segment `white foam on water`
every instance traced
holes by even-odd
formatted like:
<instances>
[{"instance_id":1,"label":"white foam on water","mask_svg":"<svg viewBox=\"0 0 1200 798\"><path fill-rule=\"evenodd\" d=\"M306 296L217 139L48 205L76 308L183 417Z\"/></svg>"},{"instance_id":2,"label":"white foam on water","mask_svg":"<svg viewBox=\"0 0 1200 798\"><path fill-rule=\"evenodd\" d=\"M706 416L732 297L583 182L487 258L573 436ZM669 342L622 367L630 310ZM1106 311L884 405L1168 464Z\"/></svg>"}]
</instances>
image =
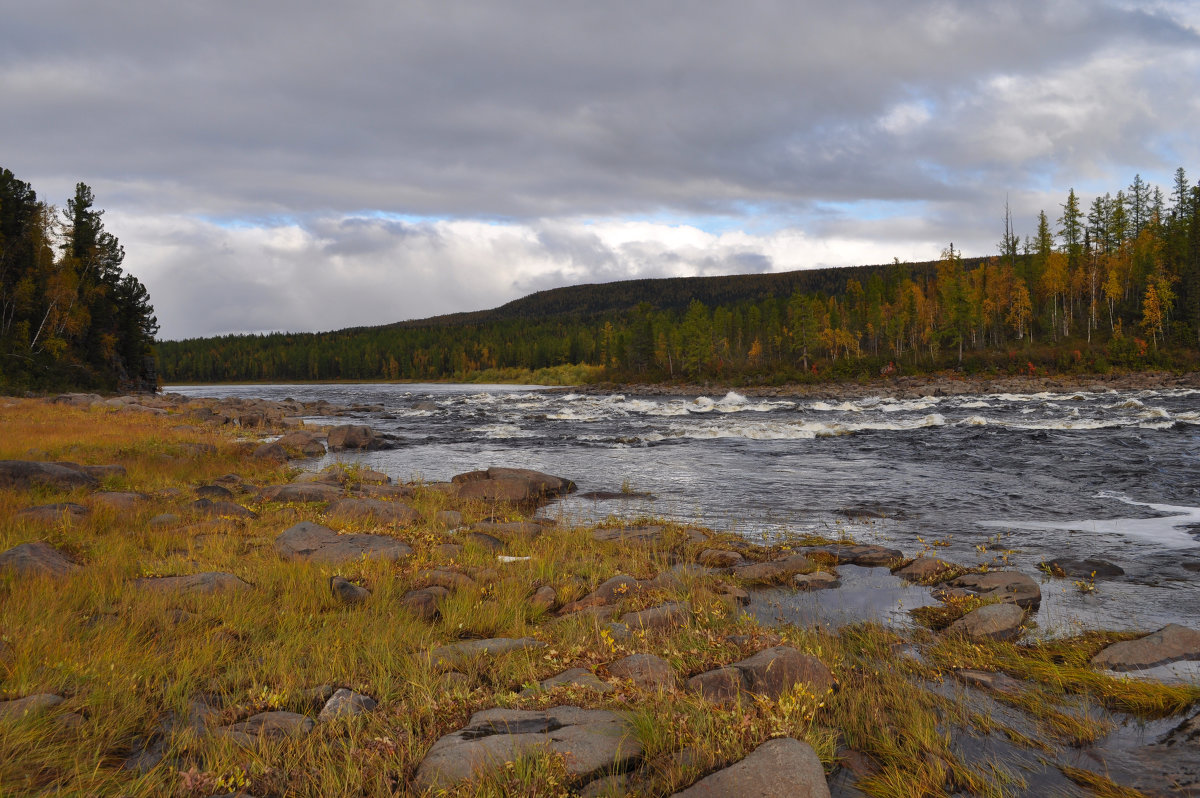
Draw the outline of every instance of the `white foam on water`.
<instances>
[{"instance_id":1,"label":"white foam on water","mask_svg":"<svg viewBox=\"0 0 1200 798\"><path fill-rule=\"evenodd\" d=\"M477 428L487 439L502 439L529 438L538 437L537 433L521 429L519 426L511 424L493 424L491 425L483 425Z\"/></svg>"},{"instance_id":2,"label":"white foam on water","mask_svg":"<svg viewBox=\"0 0 1200 798\"><path fill-rule=\"evenodd\" d=\"M973 409L990 408L994 406L992 404L982 400L974 400L961 403L959 407L963 409Z\"/></svg>"},{"instance_id":3,"label":"white foam on water","mask_svg":"<svg viewBox=\"0 0 1200 798\"><path fill-rule=\"evenodd\" d=\"M1148 508L1164 515L1153 518L1086 519L1063 521L1034 521L1000 520L977 521L977 525L992 528L1001 528L1036 531L1061 531L1083 532L1106 536L1135 538L1158 544L1168 548L1188 548L1200 545L1200 539L1188 529L1200 526L1200 507L1179 506L1135 501L1123 495L1103 490L1095 497L1110 499L1129 505Z\"/></svg>"},{"instance_id":4,"label":"white foam on water","mask_svg":"<svg viewBox=\"0 0 1200 798\"><path fill-rule=\"evenodd\" d=\"M968 417L961 422L960 423L967 426L986 426L990 423L988 419L982 416L974 415Z\"/></svg>"}]
</instances>

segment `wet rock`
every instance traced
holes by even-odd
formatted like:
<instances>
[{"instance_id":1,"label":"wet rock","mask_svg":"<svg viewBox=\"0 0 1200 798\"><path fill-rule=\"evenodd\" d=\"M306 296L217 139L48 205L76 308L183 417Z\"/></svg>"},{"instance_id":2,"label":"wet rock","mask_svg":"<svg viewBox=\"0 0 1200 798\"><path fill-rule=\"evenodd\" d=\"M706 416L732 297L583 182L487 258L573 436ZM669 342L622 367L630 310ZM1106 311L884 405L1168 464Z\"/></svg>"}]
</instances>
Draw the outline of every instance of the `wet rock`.
<instances>
[{"instance_id":1,"label":"wet rock","mask_svg":"<svg viewBox=\"0 0 1200 798\"><path fill-rule=\"evenodd\" d=\"M983 598L996 599L1004 603L1016 605L1024 609L1038 609L1041 598L1040 588L1034 580L1023 574L1013 571L997 571L980 574L976 573L963 575L947 583L949 587L966 589Z\"/></svg>"},{"instance_id":2,"label":"wet rock","mask_svg":"<svg viewBox=\"0 0 1200 798\"><path fill-rule=\"evenodd\" d=\"M938 581L939 577L953 570L956 566L934 557L923 557L915 559L909 564L892 572L896 575L914 583L929 583Z\"/></svg>"},{"instance_id":3,"label":"wet rock","mask_svg":"<svg viewBox=\"0 0 1200 798\"><path fill-rule=\"evenodd\" d=\"M310 733L315 724L312 719L298 713L282 711L271 711L257 714L241 722L217 728L214 733L232 740L246 747L252 747L261 739L299 739Z\"/></svg>"},{"instance_id":4,"label":"wet rock","mask_svg":"<svg viewBox=\"0 0 1200 798\"><path fill-rule=\"evenodd\" d=\"M950 672L956 679L970 686L1014 697L1022 695L1024 691L1022 683L1005 674L969 669L957 669Z\"/></svg>"},{"instance_id":5,"label":"wet rock","mask_svg":"<svg viewBox=\"0 0 1200 798\"><path fill-rule=\"evenodd\" d=\"M431 652L431 658L434 664L441 664L451 669L480 656L497 656L511 652L545 648L549 644L530 638L494 638L492 639L470 640L438 647Z\"/></svg>"},{"instance_id":6,"label":"wet rock","mask_svg":"<svg viewBox=\"0 0 1200 798\"><path fill-rule=\"evenodd\" d=\"M329 564L339 564L364 558L397 561L411 555L412 549L408 544L390 536L367 534L339 534L328 528L311 522L302 522L280 533L274 543L276 551L287 559L308 560Z\"/></svg>"},{"instance_id":7,"label":"wet rock","mask_svg":"<svg viewBox=\"0 0 1200 798\"><path fill-rule=\"evenodd\" d=\"M675 798L725 798L729 796L754 796L758 798L829 798L830 794L821 763L814 750L806 743L790 738L776 738L763 743L744 759L703 779L686 789L674 794Z\"/></svg>"},{"instance_id":8,"label":"wet rock","mask_svg":"<svg viewBox=\"0 0 1200 798\"><path fill-rule=\"evenodd\" d=\"M339 602L348 605L360 604L370 597L371 591L364 587L353 583L341 576L333 576L330 581L331 592Z\"/></svg>"},{"instance_id":9,"label":"wet rock","mask_svg":"<svg viewBox=\"0 0 1200 798\"><path fill-rule=\"evenodd\" d=\"M257 513L233 502L201 498L190 504L189 509L193 512L207 517L218 518L253 519L258 517Z\"/></svg>"},{"instance_id":10,"label":"wet rock","mask_svg":"<svg viewBox=\"0 0 1200 798\"><path fill-rule=\"evenodd\" d=\"M599 678L589 670L581 668L573 668L542 681L539 686L541 692L565 685L582 687L601 693L608 693L613 691L613 687ZM525 696L536 694L540 690L528 688L520 693Z\"/></svg>"},{"instance_id":11,"label":"wet rock","mask_svg":"<svg viewBox=\"0 0 1200 798\"><path fill-rule=\"evenodd\" d=\"M815 547L808 550L813 553L820 552L832 558L836 564L851 564L863 567L886 567L903 558L903 554L900 550L871 544L834 544L829 546Z\"/></svg>"},{"instance_id":12,"label":"wet rock","mask_svg":"<svg viewBox=\"0 0 1200 798\"><path fill-rule=\"evenodd\" d=\"M337 501L343 497L343 490L340 485L320 482L311 482L302 484L275 485L264 487L261 491L262 499L281 502L310 502Z\"/></svg>"},{"instance_id":13,"label":"wet rock","mask_svg":"<svg viewBox=\"0 0 1200 798\"><path fill-rule=\"evenodd\" d=\"M549 586L542 586L537 589L529 599L529 603L535 608L548 611L552 609L557 602L557 594L553 587Z\"/></svg>"},{"instance_id":14,"label":"wet rock","mask_svg":"<svg viewBox=\"0 0 1200 798\"><path fill-rule=\"evenodd\" d=\"M841 584L839 577L835 574L828 572L816 572L809 574L797 574L792 579L792 584L798 591L811 591L838 588Z\"/></svg>"},{"instance_id":15,"label":"wet rock","mask_svg":"<svg viewBox=\"0 0 1200 798\"><path fill-rule=\"evenodd\" d=\"M67 575L77 566L59 551L43 541L34 541L18 545L0 554L0 573L22 576L41 575L55 577L62 577Z\"/></svg>"},{"instance_id":16,"label":"wet rock","mask_svg":"<svg viewBox=\"0 0 1200 798\"><path fill-rule=\"evenodd\" d=\"M753 584L770 584L783 582L789 580L799 572L815 569L816 564L801 553L777 560L757 563L732 568L730 574L746 582Z\"/></svg>"},{"instance_id":17,"label":"wet rock","mask_svg":"<svg viewBox=\"0 0 1200 798\"><path fill-rule=\"evenodd\" d=\"M331 503L326 510L328 516L343 520L372 520L389 523L411 524L419 520L419 514L412 508L401 502L362 498L344 498Z\"/></svg>"},{"instance_id":18,"label":"wet rock","mask_svg":"<svg viewBox=\"0 0 1200 798\"><path fill-rule=\"evenodd\" d=\"M92 489L100 483L97 477L79 470L81 467L70 468L62 464L32 461L0 460L0 488L5 488L22 490L38 485L67 490L80 487Z\"/></svg>"},{"instance_id":19,"label":"wet rock","mask_svg":"<svg viewBox=\"0 0 1200 798\"><path fill-rule=\"evenodd\" d=\"M631 680L637 687L647 690L674 690L677 686L677 677L669 662L653 654L643 653L628 656L607 665L610 674L615 677Z\"/></svg>"},{"instance_id":20,"label":"wet rock","mask_svg":"<svg viewBox=\"0 0 1200 798\"><path fill-rule=\"evenodd\" d=\"M497 768L518 758L546 750L563 756L568 777L574 780L586 780L606 773L623 771L641 756L642 747L631 724L620 716L604 710L590 710L561 705L543 712L505 709L491 709L475 713L466 727L438 740L417 769L414 785L420 790L444 789L481 775L489 768Z\"/></svg>"},{"instance_id":21,"label":"wet rock","mask_svg":"<svg viewBox=\"0 0 1200 798\"><path fill-rule=\"evenodd\" d=\"M1106 560L1098 558L1057 558L1044 562L1040 565L1051 574L1077 578L1110 578L1122 576L1126 573L1123 568Z\"/></svg>"},{"instance_id":22,"label":"wet rock","mask_svg":"<svg viewBox=\"0 0 1200 798\"><path fill-rule=\"evenodd\" d=\"M741 553L735 551L716 549L706 549L699 554L698 561L701 565L712 568L728 568L744 563L744 558Z\"/></svg>"},{"instance_id":23,"label":"wet rock","mask_svg":"<svg viewBox=\"0 0 1200 798\"><path fill-rule=\"evenodd\" d=\"M962 634L973 639L986 639L1004 641L1014 640L1020 636L1025 613L1018 605L1005 603L986 605L968 613L945 629L948 634Z\"/></svg>"},{"instance_id":24,"label":"wet rock","mask_svg":"<svg viewBox=\"0 0 1200 798\"><path fill-rule=\"evenodd\" d=\"M735 608L747 606L751 603L751 596L750 592L743 588L733 585L723 584L718 587L721 596L731 607Z\"/></svg>"},{"instance_id":25,"label":"wet rock","mask_svg":"<svg viewBox=\"0 0 1200 798\"><path fill-rule=\"evenodd\" d=\"M77 521L86 517L90 512L89 508L73 503L55 503L26 508L16 513L19 519L44 523L60 523Z\"/></svg>"},{"instance_id":26,"label":"wet rock","mask_svg":"<svg viewBox=\"0 0 1200 798\"><path fill-rule=\"evenodd\" d=\"M332 695L321 710L317 719L320 723L336 719L352 717L367 712L373 711L377 706L377 702L369 696L355 692L346 688L340 688Z\"/></svg>"},{"instance_id":27,"label":"wet rock","mask_svg":"<svg viewBox=\"0 0 1200 798\"><path fill-rule=\"evenodd\" d=\"M645 630L664 629L684 625L691 619L691 609L689 604L685 602L669 602L658 606L635 612L626 613L619 618L619 622L633 630Z\"/></svg>"},{"instance_id":28,"label":"wet rock","mask_svg":"<svg viewBox=\"0 0 1200 798\"><path fill-rule=\"evenodd\" d=\"M340 425L329 430L327 440L329 451L354 450L363 450L370 449L375 442L376 436L374 432L368 425Z\"/></svg>"},{"instance_id":29,"label":"wet rock","mask_svg":"<svg viewBox=\"0 0 1200 798\"><path fill-rule=\"evenodd\" d=\"M27 716L39 714L61 704L66 699L53 694L44 693L32 695L17 699L5 701L0 701L0 722L11 722L19 720Z\"/></svg>"},{"instance_id":30,"label":"wet rock","mask_svg":"<svg viewBox=\"0 0 1200 798\"><path fill-rule=\"evenodd\" d=\"M227 591L233 591L249 589L251 585L234 575L222 572L204 572L195 574L165 577L149 577L136 580L135 584L141 588L157 592L168 592L182 594L212 594Z\"/></svg>"},{"instance_id":31,"label":"wet rock","mask_svg":"<svg viewBox=\"0 0 1200 798\"><path fill-rule=\"evenodd\" d=\"M1140 639L1115 643L1100 651L1092 660L1093 665L1115 671L1124 672L1135 671L1186 660L1200 660L1200 632L1177 624L1170 624Z\"/></svg>"},{"instance_id":32,"label":"wet rock","mask_svg":"<svg viewBox=\"0 0 1200 798\"><path fill-rule=\"evenodd\" d=\"M401 599L400 603L420 619L428 622L434 620L439 614L438 603L450 594L446 588L439 586L430 586L430 587L408 591Z\"/></svg>"}]
</instances>

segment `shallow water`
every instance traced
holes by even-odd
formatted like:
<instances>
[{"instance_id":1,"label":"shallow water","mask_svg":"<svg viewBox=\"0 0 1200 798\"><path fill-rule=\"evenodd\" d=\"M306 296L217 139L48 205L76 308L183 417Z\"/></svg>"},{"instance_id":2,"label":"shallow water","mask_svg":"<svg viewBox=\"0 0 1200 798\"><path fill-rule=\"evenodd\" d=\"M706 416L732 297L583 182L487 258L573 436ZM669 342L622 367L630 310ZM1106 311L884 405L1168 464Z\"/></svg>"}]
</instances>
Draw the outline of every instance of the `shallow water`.
<instances>
[{"instance_id":1,"label":"shallow water","mask_svg":"<svg viewBox=\"0 0 1200 798\"><path fill-rule=\"evenodd\" d=\"M1050 556L1101 557L1125 568L1126 576L1096 581L1096 590L1084 594L1071 579L1043 579L1044 604L1036 619L1042 632L1054 635L1092 627L1151 629L1170 622L1192 623L1200 609L1200 574L1185 567L1200 568L1200 391L1188 390L1019 395L995 394L898 400L878 397L841 401L747 399L739 395L658 397L576 395L522 386L390 385L258 385L167 388L187 395L322 399L339 405L382 404L383 412L363 412L318 423L364 423L402 439L398 449L327 457L363 463L402 479L446 480L456 473L496 464L533 468L572 478L583 492L628 487L656 498L596 502L573 496L545 508L543 514L590 520L612 515L668 517L761 538L787 531L849 534L861 540L887 543L914 554L930 546L940 557L968 564L990 562L1038 575L1037 564Z\"/></svg>"}]
</instances>

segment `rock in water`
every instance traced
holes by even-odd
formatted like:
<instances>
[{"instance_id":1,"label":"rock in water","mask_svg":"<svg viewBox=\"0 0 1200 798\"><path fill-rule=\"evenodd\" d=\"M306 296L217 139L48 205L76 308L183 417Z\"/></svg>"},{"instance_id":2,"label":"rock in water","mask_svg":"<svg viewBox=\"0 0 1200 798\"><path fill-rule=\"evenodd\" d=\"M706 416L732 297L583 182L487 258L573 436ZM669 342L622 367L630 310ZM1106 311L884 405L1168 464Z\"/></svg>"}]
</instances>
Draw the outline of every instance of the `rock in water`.
<instances>
[{"instance_id":1,"label":"rock in water","mask_svg":"<svg viewBox=\"0 0 1200 798\"><path fill-rule=\"evenodd\" d=\"M369 426L361 425L340 425L329 430L327 441L330 451L337 451L349 449L365 450L371 448L375 440L375 433Z\"/></svg>"},{"instance_id":2,"label":"rock in water","mask_svg":"<svg viewBox=\"0 0 1200 798\"><path fill-rule=\"evenodd\" d=\"M1140 639L1115 643L1100 651L1092 660L1092 665L1120 672L1135 671L1186 660L1200 660L1200 632L1177 624L1170 624Z\"/></svg>"},{"instance_id":3,"label":"rock in water","mask_svg":"<svg viewBox=\"0 0 1200 798\"><path fill-rule=\"evenodd\" d=\"M764 743L743 760L703 779L684 790L674 794L673 798L723 798L737 796L760 798L829 798L830 794L821 763L811 746L794 738L777 738Z\"/></svg>"},{"instance_id":4,"label":"rock in water","mask_svg":"<svg viewBox=\"0 0 1200 798\"><path fill-rule=\"evenodd\" d=\"M563 755L568 776L578 780L624 770L641 756L642 746L629 722L612 712L561 706L544 711L527 711L495 708L475 713L465 728L443 737L436 742L418 768L414 785L421 790L445 789L483 774L486 770L498 768L523 756L546 750Z\"/></svg>"},{"instance_id":5,"label":"rock in water","mask_svg":"<svg viewBox=\"0 0 1200 798\"><path fill-rule=\"evenodd\" d=\"M965 615L947 628L946 632L962 634L974 639L987 639L1004 641L1014 640L1021 635L1021 626L1026 613L1016 604L994 604L981 607Z\"/></svg>"}]
</instances>

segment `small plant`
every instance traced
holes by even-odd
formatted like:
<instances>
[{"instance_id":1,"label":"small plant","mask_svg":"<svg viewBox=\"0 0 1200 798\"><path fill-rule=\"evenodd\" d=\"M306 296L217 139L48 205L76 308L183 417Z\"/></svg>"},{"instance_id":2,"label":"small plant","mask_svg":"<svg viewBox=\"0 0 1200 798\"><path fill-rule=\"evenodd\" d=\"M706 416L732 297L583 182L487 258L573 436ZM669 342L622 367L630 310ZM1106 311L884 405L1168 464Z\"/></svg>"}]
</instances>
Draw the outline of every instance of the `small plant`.
<instances>
[{"instance_id":1,"label":"small plant","mask_svg":"<svg viewBox=\"0 0 1200 798\"><path fill-rule=\"evenodd\" d=\"M1078 592L1085 595L1096 592L1096 587L1095 578L1096 572L1092 571L1088 576L1082 579L1076 579L1073 583Z\"/></svg>"}]
</instances>

